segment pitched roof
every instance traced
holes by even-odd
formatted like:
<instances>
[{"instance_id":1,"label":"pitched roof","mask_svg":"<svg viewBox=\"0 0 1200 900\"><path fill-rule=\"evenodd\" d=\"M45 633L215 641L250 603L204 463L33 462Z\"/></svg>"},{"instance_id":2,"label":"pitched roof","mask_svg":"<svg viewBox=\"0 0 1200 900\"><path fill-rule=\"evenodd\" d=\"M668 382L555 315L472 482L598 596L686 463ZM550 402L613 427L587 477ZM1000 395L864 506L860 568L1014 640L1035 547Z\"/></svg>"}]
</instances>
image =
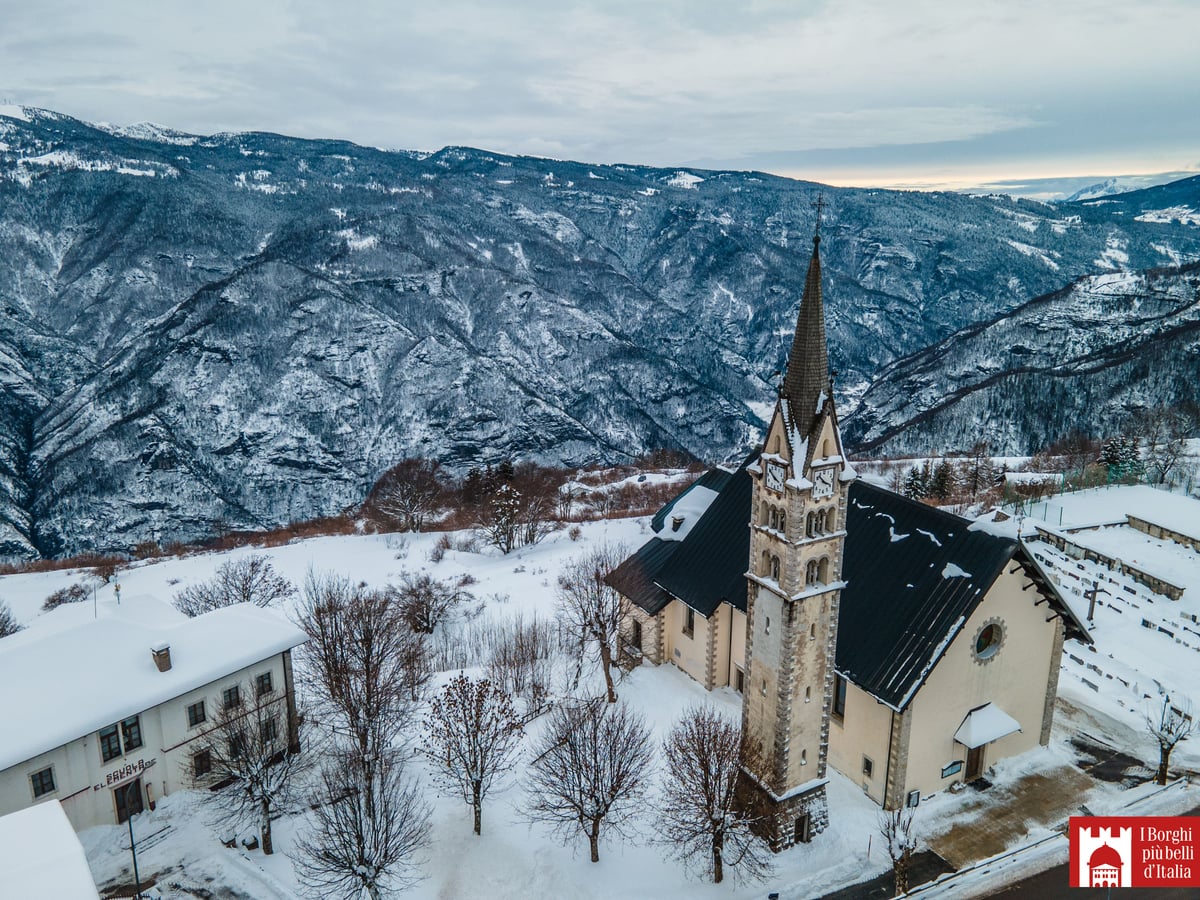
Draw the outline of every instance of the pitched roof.
<instances>
[{"instance_id":1,"label":"pitched roof","mask_svg":"<svg viewBox=\"0 0 1200 900\"><path fill-rule=\"evenodd\" d=\"M900 709L907 704L1008 563L1016 560L1064 620L1070 635L1091 639L1016 541L972 529L968 520L860 481L853 483L849 491L838 638L834 665L839 672L883 702ZM745 574L749 561L752 484L746 462L724 480L721 489L681 542L654 537L608 576L608 582L653 616L675 597L708 618L723 601L743 611L747 608Z\"/></svg>"},{"instance_id":2,"label":"pitched roof","mask_svg":"<svg viewBox=\"0 0 1200 900\"><path fill-rule=\"evenodd\" d=\"M0 746L0 771L111 724L199 688L305 642L307 636L279 612L245 603L221 608L190 619L151 613L152 604L128 604L68 628L43 630L32 627L0 642L0 684L22 686L20 690L0 690L0 722L4 722L9 736ZM171 646L172 668L164 673L157 670L150 649L163 641Z\"/></svg>"},{"instance_id":3,"label":"pitched roof","mask_svg":"<svg viewBox=\"0 0 1200 900\"><path fill-rule=\"evenodd\" d=\"M752 483L745 467L749 459L732 473L723 469L713 469L659 511L651 522L658 536L654 537L607 576L606 581L648 613L655 615L674 598L680 599L705 617L711 616L722 601L742 610L746 608L746 572L750 545L749 514ZM697 520L689 525L682 540L671 539L671 511L681 507L692 486L717 492Z\"/></svg>"}]
</instances>

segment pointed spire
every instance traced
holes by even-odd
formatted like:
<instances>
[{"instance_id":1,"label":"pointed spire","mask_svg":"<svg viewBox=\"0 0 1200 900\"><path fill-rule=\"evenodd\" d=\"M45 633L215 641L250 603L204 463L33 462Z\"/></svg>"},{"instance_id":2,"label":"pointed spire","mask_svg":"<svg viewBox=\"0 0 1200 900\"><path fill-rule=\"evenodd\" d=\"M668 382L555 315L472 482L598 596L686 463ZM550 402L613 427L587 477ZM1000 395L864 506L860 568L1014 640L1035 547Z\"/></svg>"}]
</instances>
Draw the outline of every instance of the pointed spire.
<instances>
[{"instance_id":1,"label":"pointed spire","mask_svg":"<svg viewBox=\"0 0 1200 900\"><path fill-rule=\"evenodd\" d=\"M821 395L829 396L830 378L824 320L819 249L820 237L818 220L818 230L813 240L814 247L808 270L796 328L781 394L786 400L793 426L802 435L807 438L819 409Z\"/></svg>"}]
</instances>

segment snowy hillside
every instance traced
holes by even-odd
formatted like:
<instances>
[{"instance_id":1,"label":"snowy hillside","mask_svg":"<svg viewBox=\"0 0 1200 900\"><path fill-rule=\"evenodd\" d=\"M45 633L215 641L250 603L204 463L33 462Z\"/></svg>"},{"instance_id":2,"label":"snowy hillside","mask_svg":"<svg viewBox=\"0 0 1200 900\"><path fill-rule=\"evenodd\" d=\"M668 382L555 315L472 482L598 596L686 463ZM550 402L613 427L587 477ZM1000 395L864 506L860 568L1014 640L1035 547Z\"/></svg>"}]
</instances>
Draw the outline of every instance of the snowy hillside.
<instances>
[{"instance_id":1,"label":"snowy hillside","mask_svg":"<svg viewBox=\"0 0 1200 900\"><path fill-rule=\"evenodd\" d=\"M515 783L490 803L483 837L472 838L469 809L459 801L437 796L429 853L421 868L425 879L409 896L416 898L488 898L569 897L760 898L770 889L807 898L886 870L887 860L869 840L878 841L875 805L850 781L831 771L830 800L833 816L830 832L779 856L777 873L764 885L706 885L695 881L647 840L654 830L653 816L638 824L638 840L605 847L595 867L581 848L563 847L517 813L522 787ZM1141 760L1154 761L1154 747L1142 724L1142 692L1157 697L1158 685L1179 695L1193 689L1200 670L1200 634L1167 634L1136 621L1143 614L1189 626L1181 614L1200 613L1200 556L1173 545L1157 551L1172 555L1171 576L1187 582L1183 601L1167 602L1144 591L1131 601L1116 581L1096 617L1095 651L1068 641L1060 683L1062 697L1051 745L1005 762L988 776L998 787L992 802L1022 795L1023 785L1058 780L1076 787L1087 782L1085 794L1064 794L1051 816L1064 816L1085 801L1093 811L1118 810L1131 801L1154 796L1152 786L1126 790L1118 784L1081 780L1074 741L1083 732ZM220 563L258 552L266 553L277 570L299 584L310 569L336 572L375 587L397 582L404 572L425 571L442 580L469 573L476 581L469 590L484 602L477 618L448 625L434 643L469 655L476 630L513 616L552 616L557 573L570 558L605 541L636 547L650 536L647 518L584 524L577 540L560 531L542 543L503 557L493 550L467 549L469 534L453 534L442 558L435 551L440 534L323 537L260 551L250 549L134 564L120 572L121 596L166 598L211 576ZM276 824L276 856L227 850L218 842L218 828L192 794L184 792L161 801L157 812L138 817L137 829L150 838L139 852L144 872L162 876L160 883L219 884L253 897L294 898L298 885L288 854L305 817L294 809ZM1030 534L1036 521L1061 527L1114 521L1151 507L1166 524L1200 530L1200 503L1142 488L1095 491L1054 500L1020 520ZM690 703L711 702L736 717L741 698L728 688L709 694L672 666L641 666L617 685L620 699L642 713L660 738ZM51 630L94 615L91 599L42 614L40 606L49 593L76 583L95 585L97 606L113 603L113 587L95 582L87 572L68 571L0 577L0 594L31 630ZM956 796L946 792L922 800L920 828L928 844L943 853L995 812L970 791ZM128 847L123 826L88 829L82 836L97 880L105 884L127 879ZM991 838L999 848L1052 835L1059 818L1018 820L1010 835ZM1062 584L1070 602L1086 616L1070 574L1076 560L1057 560L1044 542L1031 545ZM1200 747L1184 744L1176 754L1176 766L1200 767ZM993 527L1016 529L1012 519ZM1145 604L1133 616L1131 603Z\"/></svg>"},{"instance_id":2,"label":"snowy hillside","mask_svg":"<svg viewBox=\"0 0 1200 900\"><path fill-rule=\"evenodd\" d=\"M761 425L758 411L784 358L802 288L819 190L826 198L824 256L830 351L847 408L885 365L1093 272L1178 264L1200 256L1200 226L1162 211L1200 208L1200 178L1090 203L1050 205L1001 197L830 188L753 173L586 165L449 148L427 155L262 134L185 135L155 126L101 129L46 110L5 108L0 126L0 554L33 555L206 537L220 528L257 528L339 511L356 502L379 472L405 455L434 456L455 469L512 456L564 462L621 461L656 447L682 448L713 461L748 447ZM914 410L888 408L885 430L910 420Z\"/></svg>"}]
</instances>

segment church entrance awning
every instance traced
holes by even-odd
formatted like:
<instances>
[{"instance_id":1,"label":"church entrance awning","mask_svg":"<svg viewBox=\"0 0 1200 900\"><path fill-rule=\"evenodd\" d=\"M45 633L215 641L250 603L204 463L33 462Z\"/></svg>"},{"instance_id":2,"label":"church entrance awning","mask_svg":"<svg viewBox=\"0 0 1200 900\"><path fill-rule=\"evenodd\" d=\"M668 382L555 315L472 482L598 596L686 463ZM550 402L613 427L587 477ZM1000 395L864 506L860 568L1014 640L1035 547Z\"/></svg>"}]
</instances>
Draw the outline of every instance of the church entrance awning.
<instances>
[{"instance_id":1,"label":"church entrance awning","mask_svg":"<svg viewBox=\"0 0 1200 900\"><path fill-rule=\"evenodd\" d=\"M970 749L974 749L1021 730L1017 721L993 703L988 703L969 712L954 735L954 740Z\"/></svg>"}]
</instances>

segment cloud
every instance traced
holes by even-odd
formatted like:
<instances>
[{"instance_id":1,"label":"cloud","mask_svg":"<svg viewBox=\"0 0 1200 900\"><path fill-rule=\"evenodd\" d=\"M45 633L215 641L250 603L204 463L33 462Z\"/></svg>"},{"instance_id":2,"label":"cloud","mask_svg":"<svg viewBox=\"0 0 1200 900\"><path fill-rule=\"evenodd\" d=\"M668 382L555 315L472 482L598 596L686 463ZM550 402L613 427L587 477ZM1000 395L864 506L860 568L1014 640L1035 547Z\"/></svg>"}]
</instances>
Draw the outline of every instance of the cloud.
<instances>
[{"instance_id":1,"label":"cloud","mask_svg":"<svg viewBox=\"0 0 1200 900\"><path fill-rule=\"evenodd\" d=\"M946 165L1036 155L1062 160L1073 152L1129 156L1131 133L1148 153L1185 155L1154 168L1180 168L1200 144L1200 117L1189 115L1200 70L1193 36L1200 31L1200 5L1188 0L1080 0L984 2L848 0L754 0L739 4L701 0L524 1L505 5L473 0L398 5L369 0L335 6L321 0L211 0L203 4L116 0L101 4L46 0L37 5L0 0L0 94L86 118L122 122L152 120L191 131L269 130L311 137L339 137L379 146L432 148L468 143L507 153L546 152L591 161L675 165L692 160L722 161L731 167L771 167L777 159L809 164L835 152L840 163Z\"/></svg>"}]
</instances>

